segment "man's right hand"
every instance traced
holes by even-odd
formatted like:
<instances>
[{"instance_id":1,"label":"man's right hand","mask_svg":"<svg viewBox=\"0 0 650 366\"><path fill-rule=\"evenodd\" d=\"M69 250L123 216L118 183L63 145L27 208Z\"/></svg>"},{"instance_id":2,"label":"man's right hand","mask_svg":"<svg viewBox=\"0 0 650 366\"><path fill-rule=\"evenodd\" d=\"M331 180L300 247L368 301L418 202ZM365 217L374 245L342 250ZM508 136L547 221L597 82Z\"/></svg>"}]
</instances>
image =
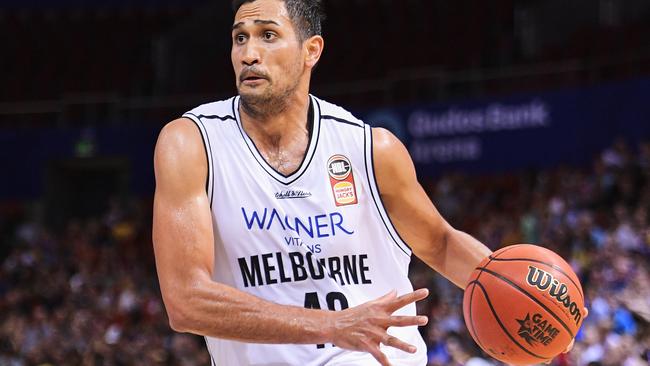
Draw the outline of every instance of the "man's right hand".
<instances>
[{"instance_id":1,"label":"man's right hand","mask_svg":"<svg viewBox=\"0 0 650 366\"><path fill-rule=\"evenodd\" d=\"M428 297L428 289L419 289L419 290L397 297L394 290L378 299L338 312L333 312L329 322L332 344L345 349L370 353L382 366L390 366L388 358L380 349L380 344L396 348L406 352L413 353L417 351L416 347L388 334L386 330L390 327L421 326L426 325L429 317L423 316L392 316L394 312L405 306Z\"/></svg>"}]
</instances>

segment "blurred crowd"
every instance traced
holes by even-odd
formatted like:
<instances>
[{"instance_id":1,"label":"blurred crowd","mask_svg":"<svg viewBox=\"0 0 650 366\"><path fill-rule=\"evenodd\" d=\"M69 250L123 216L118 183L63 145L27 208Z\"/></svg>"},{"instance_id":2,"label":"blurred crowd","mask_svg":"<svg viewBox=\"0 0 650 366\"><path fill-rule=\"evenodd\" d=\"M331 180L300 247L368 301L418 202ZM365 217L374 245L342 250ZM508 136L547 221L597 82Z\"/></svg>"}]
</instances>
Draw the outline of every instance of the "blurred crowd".
<instances>
[{"instance_id":1,"label":"blurred crowd","mask_svg":"<svg viewBox=\"0 0 650 366\"><path fill-rule=\"evenodd\" d=\"M150 205L128 208L113 201L106 214L102 218L69 222L62 233L55 235L33 221L25 222L17 228L12 251L2 261L0 269L0 366L62 365L109 366L134 365L177 365L181 366L210 365L209 357L201 338L171 332L157 285L150 236Z\"/></svg>"},{"instance_id":2,"label":"blurred crowd","mask_svg":"<svg viewBox=\"0 0 650 366\"><path fill-rule=\"evenodd\" d=\"M631 147L623 141L618 141L594 160L592 167L538 170L488 177L450 174L425 185L434 202L443 215L456 227L474 235L494 250L509 244L532 243L548 247L567 259L581 279L590 311L572 353L553 360L555 366L627 366L650 365L650 222L650 142ZM169 327L157 285L150 236L150 202L122 204L112 201L103 217L69 221L64 228L52 232L34 218L22 220L3 241L3 254L0 258L0 365L16 366L101 365L210 365L203 338L173 333ZM432 296L419 304L419 312L430 314L430 324L421 331L428 342L429 366L495 366L500 364L481 353L466 331L462 314L462 292L414 258L411 270L414 287L430 287Z\"/></svg>"},{"instance_id":3,"label":"blurred crowd","mask_svg":"<svg viewBox=\"0 0 650 366\"><path fill-rule=\"evenodd\" d=\"M552 364L559 366L650 366L650 211L650 142L631 146L619 140L594 160L593 166L584 168L560 168L494 177L471 177L460 175L448 175L432 185L431 195L439 210L456 227L471 233L494 250L510 244L533 243L550 248L568 260L581 280L590 312L579 334L573 351L554 360ZM462 293L438 276L432 278L419 262L413 266L413 283L431 288L433 296L428 303L420 304L420 311L430 314L431 323L424 333L428 344L429 366L473 365L501 365L480 353L466 330L462 312Z\"/></svg>"}]
</instances>

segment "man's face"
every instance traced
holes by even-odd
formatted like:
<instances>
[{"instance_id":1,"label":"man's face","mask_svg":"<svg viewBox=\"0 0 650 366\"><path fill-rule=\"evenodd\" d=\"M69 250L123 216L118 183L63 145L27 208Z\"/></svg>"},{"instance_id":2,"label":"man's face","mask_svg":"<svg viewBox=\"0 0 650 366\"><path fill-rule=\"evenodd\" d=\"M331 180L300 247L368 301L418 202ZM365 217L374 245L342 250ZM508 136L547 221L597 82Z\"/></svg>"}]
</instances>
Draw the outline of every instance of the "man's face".
<instances>
[{"instance_id":1,"label":"man's face","mask_svg":"<svg viewBox=\"0 0 650 366\"><path fill-rule=\"evenodd\" d=\"M288 96L297 88L305 68L302 45L297 35L283 1L279 0L256 0L256 1L242 5L235 16L232 34L232 46L231 57L235 73L238 91L242 98L243 102L260 107L266 104L280 102Z\"/></svg>"}]
</instances>

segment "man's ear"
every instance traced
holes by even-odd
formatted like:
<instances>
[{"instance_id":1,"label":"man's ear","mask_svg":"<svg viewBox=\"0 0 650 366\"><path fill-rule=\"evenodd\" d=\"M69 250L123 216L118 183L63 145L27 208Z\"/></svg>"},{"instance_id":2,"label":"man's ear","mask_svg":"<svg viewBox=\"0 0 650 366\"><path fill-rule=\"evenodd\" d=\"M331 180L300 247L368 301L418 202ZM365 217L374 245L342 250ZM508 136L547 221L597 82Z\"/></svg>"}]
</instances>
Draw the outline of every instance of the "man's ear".
<instances>
[{"instance_id":1,"label":"man's ear","mask_svg":"<svg viewBox=\"0 0 650 366\"><path fill-rule=\"evenodd\" d=\"M317 35L311 37L304 42L304 46L306 51L305 65L311 68L314 68L318 62L322 54L324 47L324 40L322 36Z\"/></svg>"}]
</instances>

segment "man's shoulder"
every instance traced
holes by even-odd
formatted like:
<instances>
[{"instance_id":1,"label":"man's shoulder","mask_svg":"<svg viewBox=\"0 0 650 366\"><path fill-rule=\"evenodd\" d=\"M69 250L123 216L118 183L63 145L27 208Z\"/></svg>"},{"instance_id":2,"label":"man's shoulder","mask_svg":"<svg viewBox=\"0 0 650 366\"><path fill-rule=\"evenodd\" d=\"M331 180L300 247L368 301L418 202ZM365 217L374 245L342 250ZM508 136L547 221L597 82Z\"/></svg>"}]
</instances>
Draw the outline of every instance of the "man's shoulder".
<instances>
[{"instance_id":1,"label":"man's shoulder","mask_svg":"<svg viewBox=\"0 0 650 366\"><path fill-rule=\"evenodd\" d=\"M185 117L200 119L218 119L222 120L235 119L235 106L234 106L236 97L232 97L227 99L202 104L190 110L182 115Z\"/></svg>"},{"instance_id":2,"label":"man's shoulder","mask_svg":"<svg viewBox=\"0 0 650 366\"><path fill-rule=\"evenodd\" d=\"M321 119L330 120L335 122L339 122L360 127L364 127L365 123L360 119L355 116L348 110L340 106L335 104L311 95L317 101L320 111Z\"/></svg>"}]
</instances>

